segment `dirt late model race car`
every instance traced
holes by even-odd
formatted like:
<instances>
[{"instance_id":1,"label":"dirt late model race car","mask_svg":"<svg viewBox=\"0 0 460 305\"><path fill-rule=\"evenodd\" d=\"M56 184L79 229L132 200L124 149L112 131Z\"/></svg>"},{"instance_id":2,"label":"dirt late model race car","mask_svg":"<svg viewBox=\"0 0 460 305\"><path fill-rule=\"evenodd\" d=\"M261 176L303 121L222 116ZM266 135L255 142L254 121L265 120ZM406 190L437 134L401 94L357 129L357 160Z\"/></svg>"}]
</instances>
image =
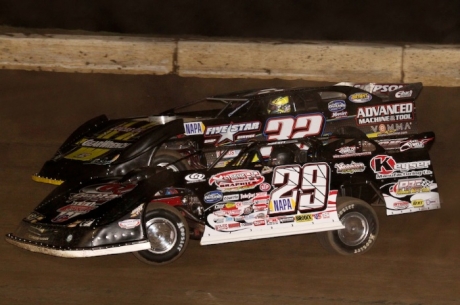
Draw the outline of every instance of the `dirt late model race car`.
<instances>
[{"instance_id":1,"label":"dirt late model race car","mask_svg":"<svg viewBox=\"0 0 460 305\"><path fill-rule=\"evenodd\" d=\"M352 127L363 132L370 138L381 139L380 145L397 148L402 139L417 133L417 126L415 101L422 88L422 83L389 85L369 84L354 85L347 83L334 86L314 88L274 89L253 90L212 97L166 111L156 116L110 120L104 115L91 119L74 131L53 156L33 178L35 181L59 184L68 179L80 179L86 177L119 176L139 167L170 163L195 151L210 147L224 147L246 142L263 141L281 141L309 137L327 137L338 132L345 127ZM198 168L211 160L197 157L177 164L177 170ZM388 138L396 141L387 141Z\"/></svg>"},{"instance_id":2,"label":"dirt late model race car","mask_svg":"<svg viewBox=\"0 0 460 305\"><path fill-rule=\"evenodd\" d=\"M373 206L385 205L388 216L440 208L440 201L433 169L428 152L435 139L432 132L416 133L414 97L418 95L422 84L394 85L397 91L373 93L378 84L361 85L236 93L231 98L215 97L210 101L225 104L221 109L201 110L203 117L190 111L181 115L176 110L165 113L162 117L175 117L162 123L157 120L149 127L137 133L128 128L137 122L152 123L152 119L91 123L70 138L53 160L48 161L43 168L53 178L66 180L48 196L21 222L15 232L7 235L8 242L31 251L64 257L83 257L132 252L142 261L153 264L163 264L173 261L183 254L191 237L206 245L317 232L320 243L328 250L342 254L359 254L370 250L378 235L379 223ZM124 147L104 148L107 158L83 145L87 141L95 141L130 144ZM310 93L321 98L313 103L316 108L303 113L298 110ZM66 170L86 167L90 170L90 175L73 178L64 174ZM369 122L386 125L386 130L374 130ZM71 159L86 150L86 161ZM250 109L261 116L252 116L252 122L246 115ZM241 115L233 116L243 107L249 107ZM150 163L141 163L143 153ZM94 166L101 166L105 171L93 170ZM145 144L147 134L154 140ZM60 165L50 166L50 161Z\"/></svg>"}]
</instances>

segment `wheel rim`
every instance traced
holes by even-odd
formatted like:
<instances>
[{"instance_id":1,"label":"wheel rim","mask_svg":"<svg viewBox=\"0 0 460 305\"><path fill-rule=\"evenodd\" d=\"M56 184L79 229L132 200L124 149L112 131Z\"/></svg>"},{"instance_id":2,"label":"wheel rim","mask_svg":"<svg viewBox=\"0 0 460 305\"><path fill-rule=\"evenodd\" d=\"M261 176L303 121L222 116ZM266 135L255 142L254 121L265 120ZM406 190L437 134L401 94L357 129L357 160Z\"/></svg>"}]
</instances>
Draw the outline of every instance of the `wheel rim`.
<instances>
[{"instance_id":1,"label":"wheel rim","mask_svg":"<svg viewBox=\"0 0 460 305\"><path fill-rule=\"evenodd\" d=\"M364 215L356 212L350 212L345 215L340 219L345 228L338 231L338 236L342 242L348 246L356 246L362 243L367 237L369 233L369 225L367 220Z\"/></svg>"},{"instance_id":2,"label":"wheel rim","mask_svg":"<svg viewBox=\"0 0 460 305\"><path fill-rule=\"evenodd\" d=\"M157 166L165 168L173 171L174 172L178 172L180 171L178 167L169 163L163 162L162 163L158 163Z\"/></svg>"},{"instance_id":3,"label":"wheel rim","mask_svg":"<svg viewBox=\"0 0 460 305\"><path fill-rule=\"evenodd\" d=\"M148 250L156 254L161 254L167 252L173 248L177 240L177 232L173 223L167 219L163 218L155 218L150 220L146 223L147 235L151 246L152 247Z\"/></svg>"}]
</instances>

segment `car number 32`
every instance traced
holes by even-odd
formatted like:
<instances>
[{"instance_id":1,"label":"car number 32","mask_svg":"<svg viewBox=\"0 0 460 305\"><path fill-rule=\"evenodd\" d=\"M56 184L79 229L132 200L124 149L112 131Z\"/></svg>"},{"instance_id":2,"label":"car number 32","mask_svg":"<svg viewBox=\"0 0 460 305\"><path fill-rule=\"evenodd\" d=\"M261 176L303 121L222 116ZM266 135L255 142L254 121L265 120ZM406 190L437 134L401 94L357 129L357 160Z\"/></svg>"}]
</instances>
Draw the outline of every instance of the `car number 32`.
<instances>
[{"instance_id":1,"label":"car number 32","mask_svg":"<svg viewBox=\"0 0 460 305\"><path fill-rule=\"evenodd\" d=\"M266 124L264 132L267 137L267 140L284 140L302 138L304 137L320 135L323 129L324 125L324 117L320 114L309 114L307 115L300 115L296 117L277 117L269 119Z\"/></svg>"}]
</instances>

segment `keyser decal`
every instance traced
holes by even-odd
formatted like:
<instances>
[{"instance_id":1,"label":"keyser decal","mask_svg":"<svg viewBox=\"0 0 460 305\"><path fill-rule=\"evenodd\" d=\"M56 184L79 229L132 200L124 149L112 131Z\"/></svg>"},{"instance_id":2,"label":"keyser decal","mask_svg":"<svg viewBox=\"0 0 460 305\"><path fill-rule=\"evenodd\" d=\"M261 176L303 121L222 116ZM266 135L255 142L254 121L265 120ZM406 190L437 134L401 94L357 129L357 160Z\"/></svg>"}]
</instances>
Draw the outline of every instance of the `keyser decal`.
<instances>
[{"instance_id":1,"label":"keyser decal","mask_svg":"<svg viewBox=\"0 0 460 305\"><path fill-rule=\"evenodd\" d=\"M396 162L393 157L385 155L378 155L371 159L370 164L371 169L376 173L376 178L378 179L407 177L416 176L431 175L433 171L426 169L430 167L431 161L427 160L410 162L400 163Z\"/></svg>"}]
</instances>

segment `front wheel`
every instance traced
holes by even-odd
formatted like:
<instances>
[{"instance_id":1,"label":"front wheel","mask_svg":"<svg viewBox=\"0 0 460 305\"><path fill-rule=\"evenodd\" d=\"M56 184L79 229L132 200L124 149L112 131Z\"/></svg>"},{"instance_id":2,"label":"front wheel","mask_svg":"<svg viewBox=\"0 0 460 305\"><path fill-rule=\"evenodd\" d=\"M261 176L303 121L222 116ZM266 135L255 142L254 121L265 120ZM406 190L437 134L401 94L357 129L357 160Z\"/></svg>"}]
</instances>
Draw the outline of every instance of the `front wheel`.
<instances>
[{"instance_id":1,"label":"front wheel","mask_svg":"<svg viewBox=\"0 0 460 305\"><path fill-rule=\"evenodd\" d=\"M340 220L345 227L344 229L316 233L322 246L329 251L345 255L360 254L369 251L375 242L379 231L379 224L377 214L371 206L365 202L359 199L348 197L338 197L337 202L337 211Z\"/></svg>"},{"instance_id":2,"label":"front wheel","mask_svg":"<svg viewBox=\"0 0 460 305\"><path fill-rule=\"evenodd\" d=\"M179 153L174 151L168 150L160 150L155 156L155 157L152 162L152 165L155 166L166 168L175 172L183 171L188 169L188 165L186 160L178 161L178 160L183 158L183 156Z\"/></svg>"},{"instance_id":3,"label":"front wheel","mask_svg":"<svg viewBox=\"0 0 460 305\"><path fill-rule=\"evenodd\" d=\"M136 252L134 254L138 259L145 263L155 265L160 265L169 263L179 258L184 253L189 241L189 229L186 221L182 214L174 208L169 206L163 206L159 207L156 207L146 212L144 219L146 234L152 248Z\"/></svg>"}]
</instances>

